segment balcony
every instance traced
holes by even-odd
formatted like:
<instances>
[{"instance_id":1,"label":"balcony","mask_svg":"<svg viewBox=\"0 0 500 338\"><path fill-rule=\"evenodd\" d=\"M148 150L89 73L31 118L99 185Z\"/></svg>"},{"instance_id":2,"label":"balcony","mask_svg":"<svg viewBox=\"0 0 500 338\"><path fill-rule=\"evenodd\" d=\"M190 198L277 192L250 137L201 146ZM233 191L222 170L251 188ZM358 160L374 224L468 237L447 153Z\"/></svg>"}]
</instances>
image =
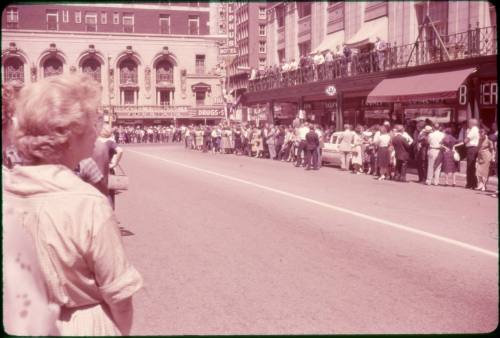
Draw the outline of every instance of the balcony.
<instances>
[{"instance_id":1,"label":"balcony","mask_svg":"<svg viewBox=\"0 0 500 338\"><path fill-rule=\"evenodd\" d=\"M249 81L248 92L252 93L275 89L291 87L308 83L345 78L366 74L407 68L424 65L440 63L456 60L461 60L483 56L497 55L497 45L496 26L471 29L465 32L443 36L444 49L436 39L430 40L422 40L412 44L390 47L384 52L380 54L374 51L370 52L354 54L347 58L342 55L334 57L334 60L320 65L312 65L283 73L281 70L269 71L255 79Z\"/></svg>"}]
</instances>

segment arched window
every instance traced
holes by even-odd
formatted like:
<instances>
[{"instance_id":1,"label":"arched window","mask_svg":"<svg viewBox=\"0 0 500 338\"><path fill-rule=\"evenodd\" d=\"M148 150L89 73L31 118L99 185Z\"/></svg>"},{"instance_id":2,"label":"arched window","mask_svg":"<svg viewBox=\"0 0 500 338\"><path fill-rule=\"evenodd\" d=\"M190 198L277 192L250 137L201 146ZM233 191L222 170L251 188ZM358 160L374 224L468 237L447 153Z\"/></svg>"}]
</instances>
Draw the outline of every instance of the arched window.
<instances>
[{"instance_id":1,"label":"arched window","mask_svg":"<svg viewBox=\"0 0 500 338\"><path fill-rule=\"evenodd\" d=\"M129 60L124 60L120 65L120 84L137 84L138 80L138 72L137 65L133 60L127 59Z\"/></svg>"},{"instance_id":2,"label":"arched window","mask_svg":"<svg viewBox=\"0 0 500 338\"><path fill-rule=\"evenodd\" d=\"M6 82L13 81L17 81L23 83L24 83L24 65L22 61L20 59L16 58L10 58L8 59L7 59L4 65L4 81Z\"/></svg>"},{"instance_id":3,"label":"arched window","mask_svg":"<svg viewBox=\"0 0 500 338\"><path fill-rule=\"evenodd\" d=\"M173 82L173 68L170 62L163 60L158 63L156 67L156 83L166 82L171 83Z\"/></svg>"},{"instance_id":4,"label":"arched window","mask_svg":"<svg viewBox=\"0 0 500 338\"><path fill-rule=\"evenodd\" d=\"M56 58L51 58L47 60L46 60L43 65L44 73L44 77L46 77L58 75L63 73L63 65L61 61Z\"/></svg>"},{"instance_id":5,"label":"arched window","mask_svg":"<svg viewBox=\"0 0 500 338\"><path fill-rule=\"evenodd\" d=\"M101 81L101 66L100 62L95 59L91 58L85 60L82 64L82 72L89 75L90 76L96 81L100 83Z\"/></svg>"}]
</instances>

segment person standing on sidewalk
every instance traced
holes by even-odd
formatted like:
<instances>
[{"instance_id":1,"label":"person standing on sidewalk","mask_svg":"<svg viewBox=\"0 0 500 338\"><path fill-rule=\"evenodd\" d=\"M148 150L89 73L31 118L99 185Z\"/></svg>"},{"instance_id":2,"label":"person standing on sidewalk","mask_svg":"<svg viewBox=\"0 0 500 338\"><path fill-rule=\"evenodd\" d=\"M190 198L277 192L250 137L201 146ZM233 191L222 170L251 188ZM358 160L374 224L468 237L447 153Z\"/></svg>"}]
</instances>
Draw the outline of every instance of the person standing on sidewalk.
<instances>
[{"instance_id":1,"label":"person standing on sidewalk","mask_svg":"<svg viewBox=\"0 0 500 338\"><path fill-rule=\"evenodd\" d=\"M341 153L341 169L345 171L350 169L349 168L352 156L352 150L354 141L355 133L351 130L351 126L348 124L344 124L344 131L340 137L339 144L339 149Z\"/></svg>"},{"instance_id":2,"label":"person standing on sidewalk","mask_svg":"<svg viewBox=\"0 0 500 338\"><path fill-rule=\"evenodd\" d=\"M305 163L302 164L302 160L303 156L305 159L306 141L306 136L309 131L309 124L306 122L301 125L301 126L298 130L298 136L299 142L297 152L296 164L294 165L298 168L301 164L305 166Z\"/></svg>"},{"instance_id":3,"label":"person standing on sidewalk","mask_svg":"<svg viewBox=\"0 0 500 338\"><path fill-rule=\"evenodd\" d=\"M306 135L306 141L305 152L306 150L305 158L306 166L305 170L311 170L311 157L312 159L312 165L314 170L318 170L318 156L317 149L319 146L319 138L317 134L314 129L314 125L310 125L309 131Z\"/></svg>"},{"instance_id":4,"label":"person standing on sidewalk","mask_svg":"<svg viewBox=\"0 0 500 338\"><path fill-rule=\"evenodd\" d=\"M474 189L477 187L476 164L478 153L479 138L479 134L478 121L475 119L470 119L468 123L469 128L466 130L464 142L466 149L467 170L466 173L466 189Z\"/></svg>"},{"instance_id":5,"label":"person standing on sidewalk","mask_svg":"<svg viewBox=\"0 0 500 338\"><path fill-rule=\"evenodd\" d=\"M455 160L453 155L455 146L457 144L457 140L452 134L452 128L445 128L445 136L441 142L442 150L442 171L445 176L445 186L449 186L449 178L451 173L452 183L453 188L456 184L456 173L459 167L459 163Z\"/></svg>"},{"instance_id":6,"label":"person standing on sidewalk","mask_svg":"<svg viewBox=\"0 0 500 338\"><path fill-rule=\"evenodd\" d=\"M96 140L92 157L94 160L103 176L101 183L100 181L101 192L107 197L114 210L115 205L115 191L108 188L108 178L110 173L114 173L114 169L119 163L122 157L123 151L111 137L111 127L107 124L102 126L102 121L100 121L101 125L97 127L97 129L101 128L99 137Z\"/></svg>"},{"instance_id":7,"label":"person standing on sidewalk","mask_svg":"<svg viewBox=\"0 0 500 338\"><path fill-rule=\"evenodd\" d=\"M393 147L394 147L396 160L396 175L395 180L406 183L406 174L407 164L410 157L411 146L407 138L403 135L404 131L404 127L401 125L396 125L396 133L391 142Z\"/></svg>"},{"instance_id":8,"label":"person standing on sidewalk","mask_svg":"<svg viewBox=\"0 0 500 338\"><path fill-rule=\"evenodd\" d=\"M477 178L479 186L475 189L485 191L487 182L489 177L490 167L491 163L493 159L493 154L494 150L492 141L488 137L485 129L483 127L480 131L480 136L478 146L478 154L477 158L476 169Z\"/></svg>"},{"instance_id":9,"label":"person standing on sidewalk","mask_svg":"<svg viewBox=\"0 0 500 338\"><path fill-rule=\"evenodd\" d=\"M440 126L436 123L434 126L434 131L429 134L428 138L429 148L427 154L428 163L426 185L430 185L433 184L437 186L439 185L439 181L442 163L441 148L441 143L444 137L444 133L440 131Z\"/></svg>"}]
</instances>

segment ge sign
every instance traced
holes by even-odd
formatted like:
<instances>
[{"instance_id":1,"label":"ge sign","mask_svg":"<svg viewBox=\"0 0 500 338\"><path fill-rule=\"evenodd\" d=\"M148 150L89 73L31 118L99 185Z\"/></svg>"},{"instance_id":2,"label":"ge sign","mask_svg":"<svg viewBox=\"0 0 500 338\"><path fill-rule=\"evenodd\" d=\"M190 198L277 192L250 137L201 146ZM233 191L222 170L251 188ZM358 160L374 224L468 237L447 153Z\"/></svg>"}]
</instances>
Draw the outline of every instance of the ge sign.
<instances>
[{"instance_id":1,"label":"ge sign","mask_svg":"<svg viewBox=\"0 0 500 338\"><path fill-rule=\"evenodd\" d=\"M329 86L325 89L325 93L329 96L334 96L336 94L336 90L335 86L331 85Z\"/></svg>"}]
</instances>

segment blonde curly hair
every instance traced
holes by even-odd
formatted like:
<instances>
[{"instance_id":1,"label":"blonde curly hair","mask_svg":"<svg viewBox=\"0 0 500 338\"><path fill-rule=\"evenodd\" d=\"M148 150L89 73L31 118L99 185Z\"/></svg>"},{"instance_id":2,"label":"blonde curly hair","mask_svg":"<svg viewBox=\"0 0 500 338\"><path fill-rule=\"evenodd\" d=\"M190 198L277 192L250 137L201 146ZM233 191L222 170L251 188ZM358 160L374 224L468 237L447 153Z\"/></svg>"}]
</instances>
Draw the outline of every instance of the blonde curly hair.
<instances>
[{"instance_id":1,"label":"blonde curly hair","mask_svg":"<svg viewBox=\"0 0 500 338\"><path fill-rule=\"evenodd\" d=\"M87 75L75 75L71 74L49 77L23 88L16 103L16 122L14 139L17 147L25 159L35 164L40 163L58 163L63 154L67 149L70 136L75 135L80 135L88 129L89 124L93 122L96 116L98 107L101 101L101 93L100 84Z\"/></svg>"}]
</instances>

